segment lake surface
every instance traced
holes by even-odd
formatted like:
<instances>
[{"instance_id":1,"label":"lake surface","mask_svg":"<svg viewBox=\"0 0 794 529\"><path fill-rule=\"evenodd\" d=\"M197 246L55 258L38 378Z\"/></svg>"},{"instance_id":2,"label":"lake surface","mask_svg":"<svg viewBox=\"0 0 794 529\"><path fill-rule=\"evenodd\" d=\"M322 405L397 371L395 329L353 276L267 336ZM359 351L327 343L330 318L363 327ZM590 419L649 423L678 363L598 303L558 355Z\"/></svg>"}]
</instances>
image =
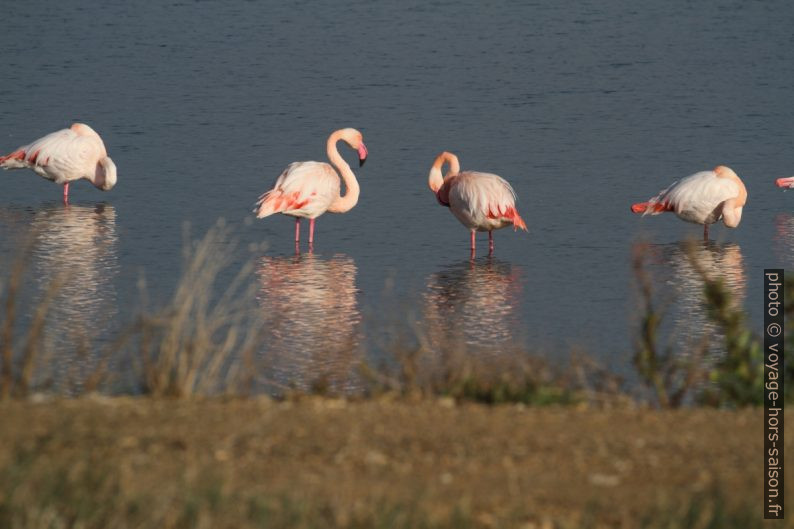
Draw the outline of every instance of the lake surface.
<instances>
[{"instance_id":1,"label":"lake surface","mask_svg":"<svg viewBox=\"0 0 794 529\"><path fill-rule=\"evenodd\" d=\"M91 326L104 341L136 312L142 272L154 304L169 297L180 275L185 222L196 238L223 217L240 243L235 265L253 261L256 305L270 323L262 355L271 358L274 379L300 386L320 371L345 388L356 355L384 356L391 334L424 322L443 335L485 352L516 342L547 357L564 359L572 349L584 350L617 371L629 369L637 299L632 281L632 256L645 244L657 291L673 299L672 317L684 340L695 339L706 321L699 304L700 283L687 258L684 240L701 237L702 229L669 216L638 218L629 212L629 204L649 198L678 178L725 163L745 181L750 196L739 229L712 228L712 242L697 249L710 272L721 275L757 325L761 319L763 269L794 265L794 195L774 188L774 178L794 174L791 134L794 117L794 7L788 2L669 2L640 6L634 2L541 2L483 7L479 2L405 2L375 6L370 3L181 2L137 7L128 2L55 4L34 0L4 14L0 45L4 71L0 86L0 149L4 152L79 120L100 132L120 174L117 188L103 194L84 181L72 186L70 208L60 205L61 189L28 171L1 173L0 244L7 262L13 239L32 225L38 232L31 265L30 300L43 294L56 269L73 270L54 310L51 341L69 343L51 360L57 374L78 367L74 330ZM295 256L292 219L281 216L255 221L250 208L290 161L325 160L325 140L332 131L349 125L362 131L370 153L367 165L355 171L362 187L359 205L349 213L318 218L314 253ZM468 233L427 188L427 172L441 150L457 153L463 168L498 173L513 183L529 232L497 231L495 257L485 257L487 238L481 233L479 258L469 261ZM339 145L345 159L355 162L355 153Z\"/></svg>"}]
</instances>

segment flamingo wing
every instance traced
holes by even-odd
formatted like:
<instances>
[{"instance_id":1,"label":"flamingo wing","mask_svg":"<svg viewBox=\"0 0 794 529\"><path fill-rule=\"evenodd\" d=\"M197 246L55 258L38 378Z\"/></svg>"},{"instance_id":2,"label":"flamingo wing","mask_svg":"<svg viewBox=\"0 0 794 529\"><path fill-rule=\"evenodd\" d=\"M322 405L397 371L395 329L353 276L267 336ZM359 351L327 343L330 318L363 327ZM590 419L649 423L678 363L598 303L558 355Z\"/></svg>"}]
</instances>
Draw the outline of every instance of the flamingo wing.
<instances>
[{"instance_id":1,"label":"flamingo wing","mask_svg":"<svg viewBox=\"0 0 794 529\"><path fill-rule=\"evenodd\" d=\"M257 202L254 211L259 219L277 213L310 218L315 218L326 211L332 202L340 193L340 180L338 174L329 164L318 162L292 162L277 179L272 189L261 196Z\"/></svg>"},{"instance_id":2,"label":"flamingo wing","mask_svg":"<svg viewBox=\"0 0 794 529\"><path fill-rule=\"evenodd\" d=\"M495 174L467 171L450 177L448 196L450 207L454 210L463 210L465 215L471 218L481 227L488 228L488 224L511 224L516 228L527 229L525 223L518 213L515 205L516 195L512 187L506 180Z\"/></svg>"},{"instance_id":3,"label":"flamingo wing","mask_svg":"<svg viewBox=\"0 0 794 529\"><path fill-rule=\"evenodd\" d=\"M676 182L649 201L645 214L657 214L666 210L673 210L682 219L698 223L712 223L719 219L722 213L716 209L725 201L740 195L740 185L732 179L720 177L713 171L701 171Z\"/></svg>"},{"instance_id":4,"label":"flamingo wing","mask_svg":"<svg viewBox=\"0 0 794 529\"><path fill-rule=\"evenodd\" d=\"M97 141L97 137L81 135L70 129L62 129L42 137L27 145L23 146L6 156L0 158L0 166L7 169L30 168L46 178L62 183L81 178L93 174L98 160L105 155L101 140Z\"/></svg>"}]
</instances>

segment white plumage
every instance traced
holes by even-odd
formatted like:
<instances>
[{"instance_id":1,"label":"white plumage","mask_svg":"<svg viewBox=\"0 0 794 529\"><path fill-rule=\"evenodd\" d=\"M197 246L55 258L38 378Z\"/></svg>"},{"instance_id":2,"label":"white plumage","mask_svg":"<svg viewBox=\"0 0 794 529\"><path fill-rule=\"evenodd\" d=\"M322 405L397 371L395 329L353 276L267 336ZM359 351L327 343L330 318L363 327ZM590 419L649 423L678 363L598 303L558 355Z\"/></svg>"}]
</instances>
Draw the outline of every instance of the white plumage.
<instances>
[{"instance_id":1,"label":"white plumage","mask_svg":"<svg viewBox=\"0 0 794 529\"><path fill-rule=\"evenodd\" d=\"M740 194L739 183L731 179L719 177L714 171L702 171L684 178L676 182L649 201L649 204L669 204L678 217L686 221L701 224L711 224L718 221L722 218L722 205L726 200L736 197ZM657 214L661 211L653 211L653 208L647 208L644 214Z\"/></svg>"},{"instance_id":2,"label":"white plumage","mask_svg":"<svg viewBox=\"0 0 794 529\"><path fill-rule=\"evenodd\" d=\"M460 222L470 230L483 231L489 231L512 225L520 226L514 218L516 195L512 187L506 180L495 174L470 171L464 171L455 176L451 176L454 180L454 185L449 186L449 205L452 212Z\"/></svg>"},{"instance_id":3,"label":"white plumage","mask_svg":"<svg viewBox=\"0 0 794 529\"><path fill-rule=\"evenodd\" d=\"M290 216L314 219L327 211L334 200L339 197L341 188L339 174L327 163L312 161L294 162L288 165L275 182L273 188L262 195L257 202L255 211L258 218L263 218L276 213L282 213Z\"/></svg>"}]
</instances>

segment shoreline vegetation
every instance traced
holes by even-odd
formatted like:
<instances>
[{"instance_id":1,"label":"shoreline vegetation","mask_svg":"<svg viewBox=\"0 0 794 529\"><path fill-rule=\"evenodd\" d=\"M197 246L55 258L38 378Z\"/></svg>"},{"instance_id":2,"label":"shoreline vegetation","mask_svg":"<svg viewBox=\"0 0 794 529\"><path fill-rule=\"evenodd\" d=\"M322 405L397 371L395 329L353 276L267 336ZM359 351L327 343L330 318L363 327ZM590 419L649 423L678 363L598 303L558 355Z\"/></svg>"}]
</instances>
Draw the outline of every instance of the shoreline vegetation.
<instances>
[{"instance_id":1,"label":"shoreline vegetation","mask_svg":"<svg viewBox=\"0 0 794 529\"><path fill-rule=\"evenodd\" d=\"M612 405L619 402L663 408L701 405L730 408L762 404L763 358L761 339L749 325L747 316L720 277L712 277L699 259L695 241L684 249L701 285L702 310L708 323L701 339L681 351L665 321L665 310L673 300L655 291L649 251L644 245L634 245L633 268L638 304L634 335L632 384L585 354L572 353L567 366L554 365L517 342L509 348L483 355L468 350L448 332L440 333L420 324L410 326L410 337L402 331L393 331L386 347L390 359L375 364L363 354L351 376L359 377L362 389L352 394L339 390L320 374L302 390L264 378L267 360L258 353L268 329L260 311L254 310L257 294L250 262L234 270L231 265L237 244L225 222L219 221L202 239L191 242L186 228L182 274L169 300L152 307L143 278L139 281L140 300L137 315L114 334L93 358L92 368L78 379L59 384L46 365L53 356L52 346L45 336L51 310L69 276L68 271L53 276L39 290L37 299L22 299L34 237L24 239L0 279L0 398L22 398L35 394L79 396L92 393L181 398L216 396L248 396L264 392L281 399L300 393L360 398L391 394L407 396L445 397L488 404L521 403L529 405L566 404ZM794 322L794 277L786 280L786 320ZM81 338L76 356L85 356L92 340L91 329L74 329ZM120 382L113 368L128 370L131 377ZM792 380L794 362L786 362L785 380ZM792 400L793 384L786 384L786 400ZM786 351L794 350L794 333L789 338L791 345Z\"/></svg>"},{"instance_id":2,"label":"shoreline vegetation","mask_svg":"<svg viewBox=\"0 0 794 529\"><path fill-rule=\"evenodd\" d=\"M183 274L169 301L150 307L143 281L139 314L117 333L68 393L45 368L52 353L44 336L50 310L69 274L54 276L40 293L29 320L21 319L22 296L33 237L26 238L0 278L0 493L0 527L14 527L586 527L761 527L760 431L755 426L762 397L763 355L760 340L720 277L710 277L692 249L687 256L703 284L703 309L714 331L687 351L674 350L664 319L665 302L655 290L647 252L638 244L633 263L638 306L633 355L634 380L631 384L585 355L574 355L567 367L553 365L520 346L484 360L422 327L394 341L391 361L376 365L361 359L357 373L364 389L354 394L341 393L320 376L305 391L262 382L263 360L256 353L268 328L251 308L256 292L250 280L251 266L229 271L235 243L228 227L220 221L203 239L185 244ZM131 360L131 383L119 384L112 365L120 356ZM785 282L787 323L794 314L794 279ZM792 401L792 361L786 362L786 401Z\"/></svg>"}]
</instances>

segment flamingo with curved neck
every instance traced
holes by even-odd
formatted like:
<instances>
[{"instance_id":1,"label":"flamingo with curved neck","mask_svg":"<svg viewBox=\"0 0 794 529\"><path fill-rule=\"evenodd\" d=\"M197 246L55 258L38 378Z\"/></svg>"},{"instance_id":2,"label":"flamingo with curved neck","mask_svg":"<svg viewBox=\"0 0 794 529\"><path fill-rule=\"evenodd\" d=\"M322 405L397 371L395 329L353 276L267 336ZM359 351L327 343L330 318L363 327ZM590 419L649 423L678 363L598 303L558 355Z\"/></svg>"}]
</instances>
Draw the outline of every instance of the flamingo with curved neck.
<instances>
[{"instance_id":1,"label":"flamingo with curved neck","mask_svg":"<svg viewBox=\"0 0 794 529\"><path fill-rule=\"evenodd\" d=\"M117 181L117 167L108 155L104 144L99 134L86 124L75 123L69 128L53 132L4 156L0 156L0 167L7 169L17 169L28 168L45 178L63 186L63 202L68 205L69 183L81 179L86 179L99 189L105 191L112 189Z\"/></svg>"},{"instance_id":2,"label":"flamingo with curved neck","mask_svg":"<svg viewBox=\"0 0 794 529\"><path fill-rule=\"evenodd\" d=\"M637 203L631 206L632 212L643 215L657 215L664 212L674 212L681 220L704 225L704 241L709 239L709 225L717 222L721 219L726 227L736 228L741 220L743 207L746 203L748 194L745 185L735 172L727 166L718 166L711 171L702 171L686 177L674 183L654 197L645 202Z\"/></svg>"},{"instance_id":3,"label":"flamingo with curved neck","mask_svg":"<svg viewBox=\"0 0 794 529\"><path fill-rule=\"evenodd\" d=\"M460 165L457 156L449 152L445 151L438 155L429 173L428 183L431 190L436 194L443 185L445 177L442 177L442 169L445 164L449 165L446 177L460 173Z\"/></svg>"},{"instance_id":4,"label":"flamingo with curved neck","mask_svg":"<svg viewBox=\"0 0 794 529\"><path fill-rule=\"evenodd\" d=\"M358 152L359 166L363 166L369 153L358 130L350 128L334 131L327 140L327 155L333 167L328 163L312 161L291 163L277 179L272 189L261 195L254 210L258 218L263 218L279 212L296 218L295 241L297 250L300 237L300 218L310 218L309 237L309 247L313 247L315 219L327 211L334 213L344 213L350 210L358 203L360 188L356 178L350 167L337 150L337 142L343 141ZM340 175L346 189L345 195L341 195Z\"/></svg>"},{"instance_id":5,"label":"flamingo with curved neck","mask_svg":"<svg viewBox=\"0 0 794 529\"><path fill-rule=\"evenodd\" d=\"M518 213L515 205L516 197L514 190L507 181L495 174L472 171L461 172L458 158L452 153L445 151L437 156L431 168L428 178L428 184L440 204L449 208L458 220L470 230L471 257L475 257L476 245L475 235L477 231L487 231L489 235L489 256L494 252L493 230L509 226L526 230L526 224ZM447 174L442 179L442 169L445 164L449 166Z\"/></svg>"}]
</instances>

